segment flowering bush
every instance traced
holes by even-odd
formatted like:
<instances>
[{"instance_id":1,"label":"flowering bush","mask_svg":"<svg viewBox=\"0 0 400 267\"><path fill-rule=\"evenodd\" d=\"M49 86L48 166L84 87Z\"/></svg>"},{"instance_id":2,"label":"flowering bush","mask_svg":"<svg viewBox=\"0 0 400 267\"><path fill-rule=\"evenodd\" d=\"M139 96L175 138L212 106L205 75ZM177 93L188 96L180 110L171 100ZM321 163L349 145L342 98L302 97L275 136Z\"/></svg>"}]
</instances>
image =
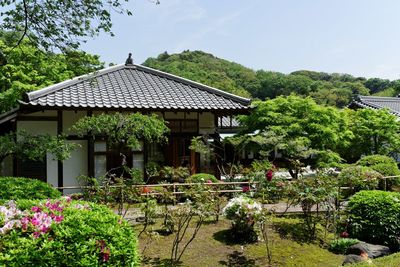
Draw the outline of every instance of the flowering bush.
<instances>
[{"instance_id":1,"label":"flowering bush","mask_svg":"<svg viewBox=\"0 0 400 267\"><path fill-rule=\"evenodd\" d=\"M131 228L110 210L103 206L85 202L73 201L67 197L59 200L20 202L9 201L6 205L0 207L0 237L2 241L0 248L0 266L97 266L101 265L116 266L138 266L138 254L136 250L136 238Z\"/></svg>"},{"instance_id":2,"label":"flowering bush","mask_svg":"<svg viewBox=\"0 0 400 267\"><path fill-rule=\"evenodd\" d=\"M261 215L262 207L260 203L256 202L252 199L242 195L238 197L232 198L224 208L223 213L226 217L228 219L232 221L232 230L233 234L238 241L255 241L256 235L253 228L255 222L259 215Z\"/></svg>"}]
</instances>

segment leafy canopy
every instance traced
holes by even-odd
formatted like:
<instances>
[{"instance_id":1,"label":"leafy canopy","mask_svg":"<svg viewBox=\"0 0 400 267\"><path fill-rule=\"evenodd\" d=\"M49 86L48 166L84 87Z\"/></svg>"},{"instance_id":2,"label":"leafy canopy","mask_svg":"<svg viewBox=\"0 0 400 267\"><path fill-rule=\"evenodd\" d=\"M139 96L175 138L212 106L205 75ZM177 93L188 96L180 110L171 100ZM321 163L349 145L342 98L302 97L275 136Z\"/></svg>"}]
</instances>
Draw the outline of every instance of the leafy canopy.
<instances>
[{"instance_id":1,"label":"leafy canopy","mask_svg":"<svg viewBox=\"0 0 400 267\"><path fill-rule=\"evenodd\" d=\"M0 50L3 50L8 56L8 64L1 67L0 76L0 113L7 111L16 106L17 102L21 97L23 93L39 89L49 85L73 78L103 68L103 63L99 61L99 57L78 51L69 51L64 54L56 54L40 50L31 45L28 41L23 41L17 49L12 49L13 37L13 33L0 32Z\"/></svg>"},{"instance_id":2,"label":"leafy canopy","mask_svg":"<svg viewBox=\"0 0 400 267\"><path fill-rule=\"evenodd\" d=\"M18 45L26 36L37 47L43 48L46 50L56 48L62 51L67 51L71 49L77 49L82 41L84 42L86 38L96 36L101 32L113 34L111 30L112 26L111 15L112 13L132 15L132 12L124 8L123 3L129 0L110 0L104 1L100 0L82 1L69 0L57 1L29 0L0 0L0 6L3 10L0 14L1 23L0 30L5 30L15 32L18 37L14 45Z\"/></svg>"},{"instance_id":3,"label":"leafy canopy","mask_svg":"<svg viewBox=\"0 0 400 267\"><path fill-rule=\"evenodd\" d=\"M140 147L140 140L144 140L154 142L165 142L168 138L164 135L170 132L163 119L161 119L155 114L149 116L138 113L128 114L115 113L113 114L102 114L97 116L85 117L79 120L73 127L73 128L78 134L83 135L89 134L93 136L105 136L110 144L119 145L125 145L133 149L136 149Z\"/></svg>"},{"instance_id":4,"label":"leafy canopy","mask_svg":"<svg viewBox=\"0 0 400 267\"><path fill-rule=\"evenodd\" d=\"M69 158L71 151L77 147L77 144L67 142L64 136L37 135L32 135L22 131L15 133L9 133L4 135L0 135L0 167L2 161L8 156L13 156L20 159L39 160L43 160L47 153L51 153L57 160L64 160Z\"/></svg>"},{"instance_id":5,"label":"leafy canopy","mask_svg":"<svg viewBox=\"0 0 400 267\"><path fill-rule=\"evenodd\" d=\"M339 110L332 107L326 107L318 105L310 97L304 98L293 95L286 97L280 97L262 102L260 101L254 103L254 108L250 115L241 117L240 119L244 126L247 133L257 133L254 135L249 135L251 142L256 143L259 147L266 155L276 151L281 155L281 159L289 169L299 170L300 167L310 165L313 167L327 167L340 161L340 157L336 151L341 147L349 145L353 134L348 130L347 126L348 122Z\"/></svg>"},{"instance_id":6,"label":"leafy canopy","mask_svg":"<svg viewBox=\"0 0 400 267\"><path fill-rule=\"evenodd\" d=\"M374 154L389 155L398 151L400 147L400 123L397 117L386 110L359 109L357 110L345 110L349 119L349 129L354 135L351 147L346 151L347 157L351 160L357 160L363 155L370 155Z\"/></svg>"}]
</instances>

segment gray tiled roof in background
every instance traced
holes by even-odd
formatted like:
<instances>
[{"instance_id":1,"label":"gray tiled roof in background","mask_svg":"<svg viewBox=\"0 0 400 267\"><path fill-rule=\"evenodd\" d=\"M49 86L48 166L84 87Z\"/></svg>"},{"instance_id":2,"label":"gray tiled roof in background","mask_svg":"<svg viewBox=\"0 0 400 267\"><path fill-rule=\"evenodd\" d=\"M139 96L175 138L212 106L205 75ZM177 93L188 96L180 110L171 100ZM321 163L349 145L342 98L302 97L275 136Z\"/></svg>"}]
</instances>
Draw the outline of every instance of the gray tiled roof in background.
<instances>
[{"instance_id":1,"label":"gray tiled roof in background","mask_svg":"<svg viewBox=\"0 0 400 267\"><path fill-rule=\"evenodd\" d=\"M35 91L25 94L24 101L20 104L36 106L53 107L95 108L155 110L159 109L166 110L247 110L250 103L250 100L210 87L179 77L156 70L139 65L118 65L93 73Z\"/></svg>"},{"instance_id":2,"label":"gray tiled roof in background","mask_svg":"<svg viewBox=\"0 0 400 267\"><path fill-rule=\"evenodd\" d=\"M218 119L218 126L222 128L236 128L240 127L239 121L234 118L235 117L229 116L223 116Z\"/></svg>"},{"instance_id":3,"label":"gray tiled roof in background","mask_svg":"<svg viewBox=\"0 0 400 267\"><path fill-rule=\"evenodd\" d=\"M389 97L367 96L363 96L359 95L353 100L349 106L354 106L363 108L382 109L386 108L390 110L394 115L400 116L400 98L398 97Z\"/></svg>"}]
</instances>

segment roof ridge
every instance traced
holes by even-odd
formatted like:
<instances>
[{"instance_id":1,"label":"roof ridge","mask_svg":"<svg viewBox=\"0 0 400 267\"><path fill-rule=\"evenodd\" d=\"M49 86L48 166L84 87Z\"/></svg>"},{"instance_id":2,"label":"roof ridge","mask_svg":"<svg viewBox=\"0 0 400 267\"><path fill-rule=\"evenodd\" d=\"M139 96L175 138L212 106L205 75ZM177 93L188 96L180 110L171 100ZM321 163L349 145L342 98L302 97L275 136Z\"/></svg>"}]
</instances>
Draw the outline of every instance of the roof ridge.
<instances>
[{"instance_id":1,"label":"roof ridge","mask_svg":"<svg viewBox=\"0 0 400 267\"><path fill-rule=\"evenodd\" d=\"M208 92L216 94L239 102L243 104L249 104L251 100L247 98L236 95L207 85L197 82L172 74L141 65L138 65L134 64L138 69L151 72L153 74L159 75L179 82L184 83L187 85L190 85L197 88L202 89Z\"/></svg>"},{"instance_id":2,"label":"roof ridge","mask_svg":"<svg viewBox=\"0 0 400 267\"><path fill-rule=\"evenodd\" d=\"M57 91L64 88L64 87L77 84L98 76L104 74L119 70L125 67L129 67L124 64L118 64L120 65L116 65L108 67L103 69L79 76L73 78L65 81L48 86L35 91L27 92L24 94L23 99L24 102L31 102L29 101L35 100L46 95Z\"/></svg>"},{"instance_id":3,"label":"roof ridge","mask_svg":"<svg viewBox=\"0 0 400 267\"><path fill-rule=\"evenodd\" d=\"M379 99L383 99L381 98L388 100L399 100L400 102L400 97L396 97L380 96L375 96L371 95L369 96L359 95L357 96L363 98L367 98L372 99L370 98Z\"/></svg>"}]
</instances>

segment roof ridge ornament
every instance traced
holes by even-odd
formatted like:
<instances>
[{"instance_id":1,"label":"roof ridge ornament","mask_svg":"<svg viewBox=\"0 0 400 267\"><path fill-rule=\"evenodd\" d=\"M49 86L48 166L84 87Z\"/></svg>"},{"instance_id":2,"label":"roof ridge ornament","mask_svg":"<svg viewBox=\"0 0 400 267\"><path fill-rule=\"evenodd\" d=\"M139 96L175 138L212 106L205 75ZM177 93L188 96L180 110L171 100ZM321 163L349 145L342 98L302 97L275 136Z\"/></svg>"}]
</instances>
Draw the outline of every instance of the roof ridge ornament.
<instances>
[{"instance_id":1,"label":"roof ridge ornament","mask_svg":"<svg viewBox=\"0 0 400 267\"><path fill-rule=\"evenodd\" d=\"M128 57L126 60L125 65L133 65L132 53L130 53L129 52Z\"/></svg>"}]
</instances>

